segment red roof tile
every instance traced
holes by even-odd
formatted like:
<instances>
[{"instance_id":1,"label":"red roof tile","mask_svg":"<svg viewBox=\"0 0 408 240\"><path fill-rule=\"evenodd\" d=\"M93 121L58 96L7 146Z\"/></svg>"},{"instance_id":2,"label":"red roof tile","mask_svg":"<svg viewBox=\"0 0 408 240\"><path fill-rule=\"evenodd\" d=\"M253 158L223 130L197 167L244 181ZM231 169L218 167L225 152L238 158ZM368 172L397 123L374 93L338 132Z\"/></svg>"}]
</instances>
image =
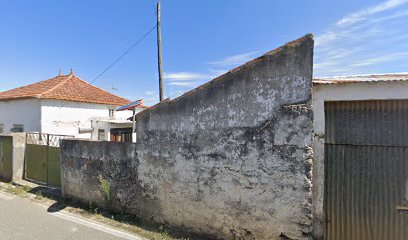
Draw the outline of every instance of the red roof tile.
<instances>
[{"instance_id":1,"label":"red roof tile","mask_svg":"<svg viewBox=\"0 0 408 240\"><path fill-rule=\"evenodd\" d=\"M91 103L113 105L127 105L130 101L124 98L117 96L88 83L72 74L66 75L62 75L46 80L25 86L2 92L0 92L0 101L28 98L48 99L52 99L69 101Z\"/></svg>"}]
</instances>

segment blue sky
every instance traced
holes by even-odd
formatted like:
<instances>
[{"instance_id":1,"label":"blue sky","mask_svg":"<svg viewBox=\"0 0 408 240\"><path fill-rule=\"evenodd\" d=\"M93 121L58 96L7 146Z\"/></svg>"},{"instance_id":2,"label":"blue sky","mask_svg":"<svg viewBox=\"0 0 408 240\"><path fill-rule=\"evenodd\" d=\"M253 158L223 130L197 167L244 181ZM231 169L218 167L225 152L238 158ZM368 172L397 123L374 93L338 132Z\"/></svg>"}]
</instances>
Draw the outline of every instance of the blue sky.
<instances>
[{"instance_id":1,"label":"blue sky","mask_svg":"<svg viewBox=\"0 0 408 240\"><path fill-rule=\"evenodd\" d=\"M165 74L165 95L173 98L247 61L309 32L314 33L316 42L314 76L322 76L398 72L408 72L408 0L355 0L351 1L337 0L288 0L282 1L260 0L162 0L163 67ZM154 0L58 0L0 0L0 91L47 79L57 75L59 67L67 74L71 67L79 77L90 82L155 24ZM158 86L156 36L154 32L93 84L132 100L143 98L148 105L158 101Z\"/></svg>"}]
</instances>

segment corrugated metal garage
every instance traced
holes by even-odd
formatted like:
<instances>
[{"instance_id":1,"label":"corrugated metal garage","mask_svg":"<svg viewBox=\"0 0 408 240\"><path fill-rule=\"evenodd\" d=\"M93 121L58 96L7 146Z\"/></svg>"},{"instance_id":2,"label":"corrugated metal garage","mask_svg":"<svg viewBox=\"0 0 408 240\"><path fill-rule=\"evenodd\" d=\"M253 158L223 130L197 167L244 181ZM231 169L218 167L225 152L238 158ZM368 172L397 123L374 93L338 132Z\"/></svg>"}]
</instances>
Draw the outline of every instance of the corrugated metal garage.
<instances>
[{"instance_id":1,"label":"corrugated metal garage","mask_svg":"<svg viewBox=\"0 0 408 240\"><path fill-rule=\"evenodd\" d=\"M325 102L325 192L324 207L326 223L325 235L326 239L335 240L402 240L408 239L408 120L408 100L377 100L373 101L347 101Z\"/></svg>"}]
</instances>

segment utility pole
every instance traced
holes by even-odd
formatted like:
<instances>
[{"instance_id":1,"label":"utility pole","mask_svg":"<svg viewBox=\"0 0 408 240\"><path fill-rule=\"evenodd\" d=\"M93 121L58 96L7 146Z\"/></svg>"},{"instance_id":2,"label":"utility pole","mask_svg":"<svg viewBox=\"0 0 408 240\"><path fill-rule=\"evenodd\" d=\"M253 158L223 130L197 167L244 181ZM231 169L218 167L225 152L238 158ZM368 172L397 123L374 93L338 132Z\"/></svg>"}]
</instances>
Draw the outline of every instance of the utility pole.
<instances>
[{"instance_id":1,"label":"utility pole","mask_svg":"<svg viewBox=\"0 0 408 240\"><path fill-rule=\"evenodd\" d=\"M159 94L160 101L164 100L163 80L162 63L162 52L161 33L161 24L160 17L161 13L160 4L160 0L159 0L157 4L157 35L158 55L158 61L159 81Z\"/></svg>"}]
</instances>

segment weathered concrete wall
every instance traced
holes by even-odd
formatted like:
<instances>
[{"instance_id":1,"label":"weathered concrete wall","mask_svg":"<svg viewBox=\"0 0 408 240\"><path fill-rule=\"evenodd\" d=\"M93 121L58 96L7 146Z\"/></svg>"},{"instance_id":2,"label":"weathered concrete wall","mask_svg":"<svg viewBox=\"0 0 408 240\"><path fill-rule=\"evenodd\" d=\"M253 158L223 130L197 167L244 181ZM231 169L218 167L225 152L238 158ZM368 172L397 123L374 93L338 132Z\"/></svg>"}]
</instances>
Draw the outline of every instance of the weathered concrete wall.
<instances>
[{"instance_id":1,"label":"weathered concrete wall","mask_svg":"<svg viewBox=\"0 0 408 240\"><path fill-rule=\"evenodd\" d=\"M0 135L0 180L8 182L20 180L23 178L24 155L25 151L25 133L12 133L14 134Z\"/></svg>"},{"instance_id":2,"label":"weathered concrete wall","mask_svg":"<svg viewBox=\"0 0 408 240\"><path fill-rule=\"evenodd\" d=\"M104 204L98 176L111 183L113 208L125 209L144 218L184 229L189 231L211 235L223 238L252 239L310 239L312 230L312 208L311 175L312 153L311 149L313 128L311 104L313 41L312 37L307 35L246 64L172 101L163 102L137 115L137 144L129 144L64 140L61 146L62 180L63 194Z\"/></svg>"},{"instance_id":3,"label":"weathered concrete wall","mask_svg":"<svg viewBox=\"0 0 408 240\"><path fill-rule=\"evenodd\" d=\"M23 179L24 171L24 160L25 156L26 138L26 134L24 133L14 133L12 134L11 134L13 138L13 162L12 166L13 177L12 177L14 182Z\"/></svg>"},{"instance_id":4,"label":"weathered concrete wall","mask_svg":"<svg viewBox=\"0 0 408 240\"><path fill-rule=\"evenodd\" d=\"M125 143L101 141L102 142L71 139L61 141L61 185L63 194L69 197L78 198L88 203L89 201L108 208L104 193L101 186L100 177L104 180L108 181L111 185L113 199L115 204L113 206L118 210L125 209L132 210L132 205L139 204L143 200L140 194L144 191L138 189L137 172L138 162L136 156L136 144L132 143ZM128 198L130 202L124 200Z\"/></svg>"}]
</instances>

